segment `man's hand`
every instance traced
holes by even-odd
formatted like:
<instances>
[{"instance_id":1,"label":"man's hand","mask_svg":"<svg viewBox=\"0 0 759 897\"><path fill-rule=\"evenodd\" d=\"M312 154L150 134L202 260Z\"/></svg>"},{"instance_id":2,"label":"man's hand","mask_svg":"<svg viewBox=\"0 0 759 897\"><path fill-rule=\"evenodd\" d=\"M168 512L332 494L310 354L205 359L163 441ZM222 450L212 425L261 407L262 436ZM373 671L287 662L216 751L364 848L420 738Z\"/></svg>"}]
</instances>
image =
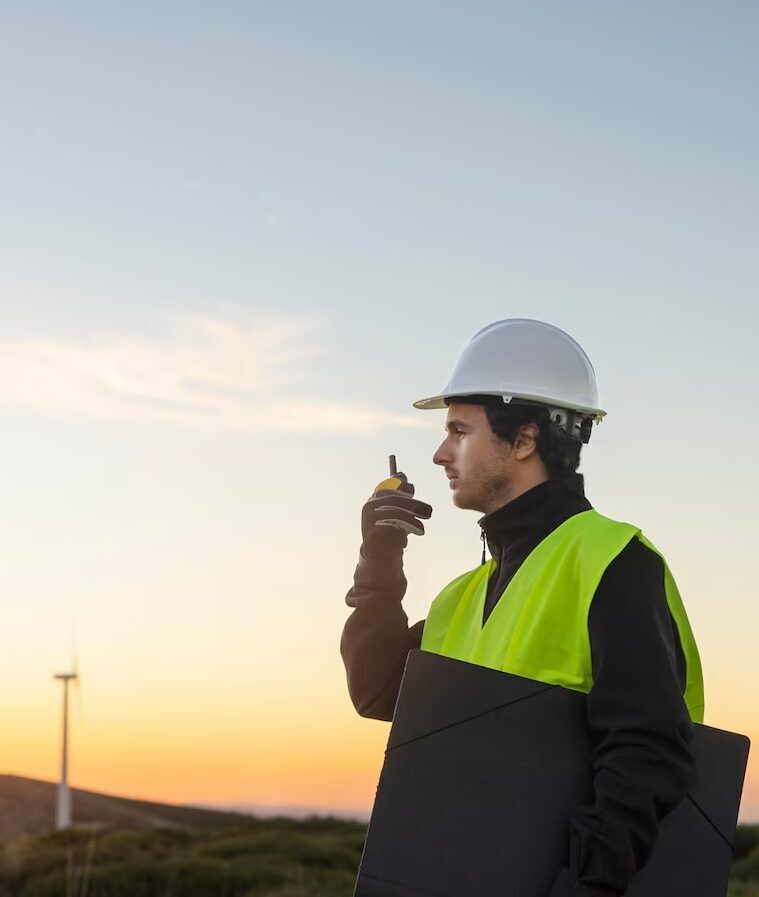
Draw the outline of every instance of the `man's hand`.
<instances>
[{"instance_id":1,"label":"man's hand","mask_svg":"<svg viewBox=\"0 0 759 897\"><path fill-rule=\"evenodd\" d=\"M423 535L425 531L422 519L429 519L433 511L430 505L414 499L414 486L407 482L405 475L398 473L394 479L398 482L398 487L394 489L382 488L390 481L383 481L362 508L362 522L363 553L367 557L374 557L398 554L406 547L409 533Z\"/></svg>"}]
</instances>

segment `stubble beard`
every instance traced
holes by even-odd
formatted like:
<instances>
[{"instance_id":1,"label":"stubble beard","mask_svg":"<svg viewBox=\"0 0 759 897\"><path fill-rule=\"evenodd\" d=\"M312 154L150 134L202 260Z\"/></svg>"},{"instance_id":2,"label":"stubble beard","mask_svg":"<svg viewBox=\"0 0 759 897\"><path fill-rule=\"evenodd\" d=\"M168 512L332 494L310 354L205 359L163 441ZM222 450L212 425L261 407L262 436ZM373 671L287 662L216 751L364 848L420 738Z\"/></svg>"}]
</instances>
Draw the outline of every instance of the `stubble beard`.
<instances>
[{"instance_id":1,"label":"stubble beard","mask_svg":"<svg viewBox=\"0 0 759 897\"><path fill-rule=\"evenodd\" d=\"M460 489L454 490L452 499L455 506L461 509L479 511L476 500L473 502L473 498L463 494Z\"/></svg>"},{"instance_id":2,"label":"stubble beard","mask_svg":"<svg viewBox=\"0 0 759 897\"><path fill-rule=\"evenodd\" d=\"M477 483L477 488L462 488L460 482L454 491L452 497L454 505L460 509L476 511L485 514L491 513L506 503L506 499L501 497L507 494L508 486L508 480L500 470L497 476L484 470L475 472L480 475L473 478Z\"/></svg>"}]
</instances>

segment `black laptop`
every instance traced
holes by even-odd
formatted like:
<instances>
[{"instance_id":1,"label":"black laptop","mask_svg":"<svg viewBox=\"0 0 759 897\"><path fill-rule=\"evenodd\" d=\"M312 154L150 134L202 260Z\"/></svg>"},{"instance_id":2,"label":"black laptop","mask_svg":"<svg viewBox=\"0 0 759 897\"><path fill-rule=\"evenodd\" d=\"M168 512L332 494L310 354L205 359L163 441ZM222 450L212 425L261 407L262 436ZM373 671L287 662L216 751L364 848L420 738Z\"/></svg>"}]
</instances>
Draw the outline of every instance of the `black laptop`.
<instances>
[{"instance_id":1,"label":"black laptop","mask_svg":"<svg viewBox=\"0 0 759 897\"><path fill-rule=\"evenodd\" d=\"M559 868L566 863L569 814L591 794L591 746L585 720L585 694L419 651L409 653L356 886L355 897L546 897ZM696 724L692 747L697 759L698 783L661 825L658 841L649 862L635 877L625 897L726 897L734 837L749 748L747 737Z\"/></svg>"}]
</instances>

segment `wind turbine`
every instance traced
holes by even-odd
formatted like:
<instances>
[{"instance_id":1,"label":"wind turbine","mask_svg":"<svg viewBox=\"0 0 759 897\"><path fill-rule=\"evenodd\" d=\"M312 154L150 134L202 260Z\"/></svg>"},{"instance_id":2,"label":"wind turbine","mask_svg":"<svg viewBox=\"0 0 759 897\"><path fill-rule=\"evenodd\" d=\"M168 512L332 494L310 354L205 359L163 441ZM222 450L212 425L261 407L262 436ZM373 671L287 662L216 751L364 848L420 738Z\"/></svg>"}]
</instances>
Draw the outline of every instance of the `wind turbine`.
<instances>
[{"instance_id":1,"label":"wind turbine","mask_svg":"<svg viewBox=\"0 0 759 897\"><path fill-rule=\"evenodd\" d=\"M71 795L68 780L68 720L69 704L68 700L69 688L69 683L73 681L78 683L78 677L76 661L73 666L73 672L54 674L54 679L61 681L63 685L63 723L62 746L61 778L57 789L55 823L56 829L63 829L71 827Z\"/></svg>"}]
</instances>

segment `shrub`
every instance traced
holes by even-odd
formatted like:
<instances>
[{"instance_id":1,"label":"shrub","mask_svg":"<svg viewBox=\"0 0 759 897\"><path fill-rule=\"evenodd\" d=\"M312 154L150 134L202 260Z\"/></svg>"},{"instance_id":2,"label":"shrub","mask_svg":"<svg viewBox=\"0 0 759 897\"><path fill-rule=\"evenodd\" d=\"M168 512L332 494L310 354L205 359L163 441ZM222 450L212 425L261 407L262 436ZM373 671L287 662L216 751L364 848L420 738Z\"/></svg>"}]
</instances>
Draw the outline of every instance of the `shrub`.
<instances>
[{"instance_id":1,"label":"shrub","mask_svg":"<svg viewBox=\"0 0 759 897\"><path fill-rule=\"evenodd\" d=\"M751 853L755 848L759 847L759 825L739 825L736 831L734 840L733 861L737 862L743 859Z\"/></svg>"},{"instance_id":2,"label":"shrub","mask_svg":"<svg viewBox=\"0 0 759 897\"><path fill-rule=\"evenodd\" d=\"M178 828L102 830L76 830L18 839L0 849L0 897L66 897L73 877L75 894L87 866L89 878L88 897L265 897L351 897L364 840L365 827L353 823L330 819L264 821L255 819L232 822L227 828L200 829Z\"/></svg>"},{"instance_id":3,"label":"shrub","mask_svg":"<svg viewBox=\"0 0 759 897\"><path fill-rule=\"evenodd\" d=\"M759 884L755 884L742 882L737 882L731 881L727 897L759 897Z\"/></svg>"}]
</instances>

